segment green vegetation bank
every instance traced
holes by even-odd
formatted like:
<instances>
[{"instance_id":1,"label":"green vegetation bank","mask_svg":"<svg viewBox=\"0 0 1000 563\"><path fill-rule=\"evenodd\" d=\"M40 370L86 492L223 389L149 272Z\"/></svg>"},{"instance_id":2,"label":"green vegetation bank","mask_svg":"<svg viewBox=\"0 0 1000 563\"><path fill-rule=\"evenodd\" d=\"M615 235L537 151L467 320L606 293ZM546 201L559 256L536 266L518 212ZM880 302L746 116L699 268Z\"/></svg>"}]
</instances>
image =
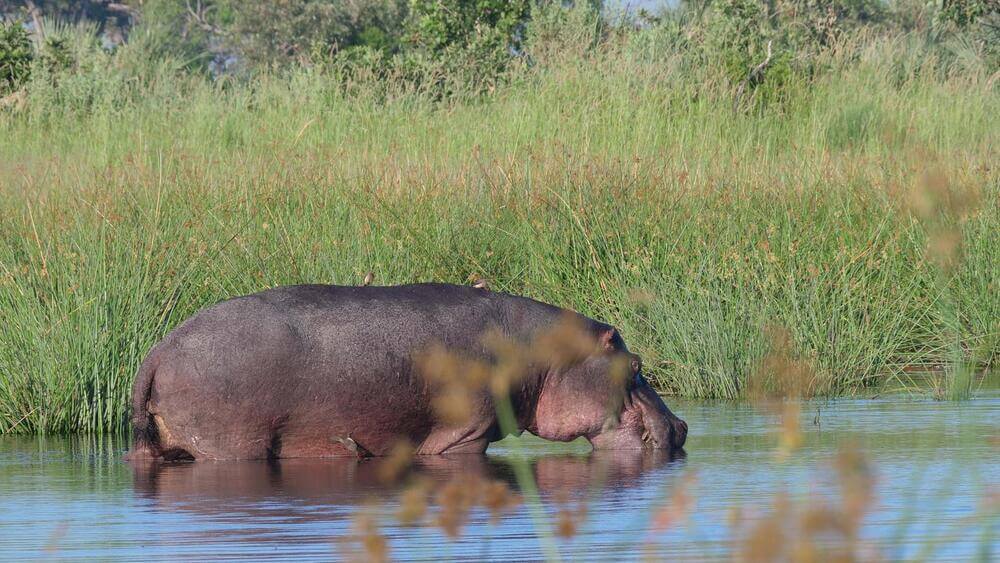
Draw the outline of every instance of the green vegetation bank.
<instances>
[{"instance_id":1,"label":"green vegetation bank","mask_svg":"<svg viewBox=\"0 0 1000 563\"><path fill-rule=\"evenodd\" d=\"M685 4L661 14L616 14L591 4L435 1L331 3L304 1L260 2L246 12L227 2L88 3L94 14L60 12L60 2L39 2L31 12L0 5L11 18L0 30L0 432L94 432L124 429L132 376L148 348L192 312L221 299L277 285L311 282L357 284L372 270L377 284L487 279L493 289L530 295L615 323L644 360L650 377L666 394L741 399L776 341L810 374L810 393L834 394L909 384L915 372L928 372L941 393L959 397L978 387L1000 359L1000 190L997 139L1000 123L996 3L884 3L834 0L726 0Z\"/></svg>"}]
</instances>

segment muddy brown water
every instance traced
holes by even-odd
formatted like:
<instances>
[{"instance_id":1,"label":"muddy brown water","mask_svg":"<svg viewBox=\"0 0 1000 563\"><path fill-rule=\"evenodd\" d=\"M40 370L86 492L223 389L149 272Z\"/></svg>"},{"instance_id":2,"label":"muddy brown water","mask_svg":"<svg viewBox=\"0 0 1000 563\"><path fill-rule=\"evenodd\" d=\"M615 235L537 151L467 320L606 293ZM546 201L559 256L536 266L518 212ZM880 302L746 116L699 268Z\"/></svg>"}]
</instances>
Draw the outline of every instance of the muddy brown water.
<instances>
[{"instance_id":1,"label":"muddy brown water","mask_svg":"<svg viewBox=\"0 0 1000 563\"><path fill-rule=\"evenodd\" d=\"M737 506L749 524L767 516L776 494L787 494L794 502L837 494L832 462L842 447L859 448L874 466L875 502L860 528L867 554L887 559L931 559L996 560L1000 554L997 506L1000 478L1000 392L967 401L949 402L904 398L810 402L803 406L804 445L784 461L775 456L777 418L745 405L670 401L671 407L690 423L691 433L684 456L625 453L592 454L585 443L553 444L529 436L493 444L486 456L443 456L419 460L408 479L418 476L439 484L461 475L503 480L519 491L514 469L519 462L530 468L541 497L540 513L523 504L494 524L485 509L473 509L458 539L451 539L432 523L408 527L399 525L391 515L398 506L400 485L386 485L378 478L377 463L355 460L199 463L136 468L120 460L126 442L112 437L50 438L0 437L0 559L194 560L233 559L331 560L343 557L358 507L375 505L393 560L529 560L545 558L548 544L565 560L654 559L723 559L731 556L740 536L729 517ZM539 530L552 528L567 498L572 508L585 499L586 515L573 538L545 540ZM680 486L690 489L691 510L664 532L651 532L651 522Z\"/></svg>"}]
</instances>

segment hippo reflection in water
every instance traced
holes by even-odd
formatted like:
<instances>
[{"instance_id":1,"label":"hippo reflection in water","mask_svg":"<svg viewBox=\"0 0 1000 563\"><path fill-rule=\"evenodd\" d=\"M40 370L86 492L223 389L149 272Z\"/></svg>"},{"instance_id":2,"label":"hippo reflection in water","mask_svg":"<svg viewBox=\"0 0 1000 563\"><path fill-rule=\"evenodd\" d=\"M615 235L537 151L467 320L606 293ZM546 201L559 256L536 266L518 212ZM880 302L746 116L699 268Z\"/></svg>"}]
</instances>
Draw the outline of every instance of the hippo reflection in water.
<instances>
[{"instance_id":1,"label":"hippo reflection in water","mask_svg":"<svg viewBox=\"0 0 1000 563\"><path fill-rule=\"evenodd\" d=\"M490 442L502 439L492 392L482 385L467 395L467 417L460 423L439 417L434 409L446 390L446 382L428 377L422 361L433 350L446 350L478 365L496 365L499 354L483 342L496 337L530 348L568 324L587 345L552 337L549 353L525 358L523 369L508 390L517 428L549 440L568 441L584 436L597 449L681 449L686 439L687 425L674 415L642 376L640 358L630 352L614 327L566 310L526 298L475 288L441 284L417 284L392 287L348 287L317 285L283 287L232 299L206 308L180 325L150 351L138 372L133 389L134 442L129 459L249 459L387 455L400 440L413 444L418 454L483 453Z\"/></svg>"},{"instance_id":2,"label":"hippo reflection in water","mask_svg":"<svg viewBox=\"0 0 1000 563\"><path fill-rule=\"evenodd\" d=\"M299 459L272 461L179 464L133 463L134 487L137 493L164 505L182 507L196 512L215 513L228 510L230 501L241 502L247 499L287 500L296 502L296 508L288 514L301 518L309 511L301 511L301 504L320 506L353 506L373 498L390 497L418 479L425 479L435 484L444 484L456 478L477 478L501 481L516 489L517 485L512 466L501 456L442 455L415 457L408 474L400 474L396 480L386 482L377 462L344 458L333 460ZM617 451L595 451L588 455L568 455L546 456L529 461L534 479L543 498L569 492L592 494L596 488L621 494L640 485L645 476L655 474L662 480L661 470L682 469L683 451L657 450L621 450ZM284 505L264 503L260 511L281 510Z\"/></svg>"}]
</instances>

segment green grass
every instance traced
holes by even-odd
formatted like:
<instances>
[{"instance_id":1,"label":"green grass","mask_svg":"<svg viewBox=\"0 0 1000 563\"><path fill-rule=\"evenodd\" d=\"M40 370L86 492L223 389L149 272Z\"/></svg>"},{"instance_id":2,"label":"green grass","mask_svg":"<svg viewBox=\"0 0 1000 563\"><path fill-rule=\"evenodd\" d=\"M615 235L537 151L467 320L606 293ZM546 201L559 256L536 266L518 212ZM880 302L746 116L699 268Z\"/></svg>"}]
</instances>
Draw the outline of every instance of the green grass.
<instances>
[{"instance_id":1,"label":"green grass","mask_svg":"<svg viewBox=\"0 0 1000 563\"><path fill-rule=\"evenodd\" d=\"M768 346L766 326L788 329L801 355L815 364L823 393L847 393L887 383L906 383L906 369L966 365L977 372L992 369L1000 356L1000 189L997 172L1000 95L985 68L915 64L922 55L911 36L861 38L830 58L826 74L791 84L784 102L733 115L732 86L638 31L636 38L585 54L564 51L516 74L513 83L484 97L436 101L427 96L361 81L346 89L326 72L299 69L242 83L218 83L157 68L136 84L111 75L31 84L26 108L0 114L0 432L99 432L124 428L132 376L148 348L185 317L216 300L277 285L310 282L357 284L370 269L381 284L436 280L468 284L469 275L487 276L495 289L527 295L615 323L663 391L684 396L738 398ZM945 272L926 251L940 232L962 234L961 261ZM937 197L927 171L947 178L946 197ZM937 203L928 214L915 213L927 191ZM975 206L962 208L954 202L965 193L979 193Z\"/></svg>"}]
</instances>

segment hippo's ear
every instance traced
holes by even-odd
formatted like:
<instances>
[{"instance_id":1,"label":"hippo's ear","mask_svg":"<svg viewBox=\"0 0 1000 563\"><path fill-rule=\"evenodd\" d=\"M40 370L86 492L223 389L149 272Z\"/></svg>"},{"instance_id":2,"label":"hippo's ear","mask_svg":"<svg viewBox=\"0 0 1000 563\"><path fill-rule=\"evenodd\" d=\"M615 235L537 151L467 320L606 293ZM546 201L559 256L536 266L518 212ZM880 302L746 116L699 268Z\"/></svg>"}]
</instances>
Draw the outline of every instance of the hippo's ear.
<instances>
[{"instance_id":1,"label":"hippo's ear","mask_svg":"<svg viewBox=\"0 0 1000 563\"><path fill-rule=\"evenodd\" d=\"M615 349L615 341L621 339L616 329L612 327L600 332L598 339L599 346L602 350L611 351Z\"/></svg>"},{"instance_id":2,"label":"hippo's ear","mask_svg":"<svg viewBox=\"0 0 1000 563\"><path fill-rule=\"evenodd\" d=\"M633 374L634 375L638 374L642 369L642 361L640 356L633 354L632 353L631 358L630 366Z\"/></svg>"}]
</instances>

